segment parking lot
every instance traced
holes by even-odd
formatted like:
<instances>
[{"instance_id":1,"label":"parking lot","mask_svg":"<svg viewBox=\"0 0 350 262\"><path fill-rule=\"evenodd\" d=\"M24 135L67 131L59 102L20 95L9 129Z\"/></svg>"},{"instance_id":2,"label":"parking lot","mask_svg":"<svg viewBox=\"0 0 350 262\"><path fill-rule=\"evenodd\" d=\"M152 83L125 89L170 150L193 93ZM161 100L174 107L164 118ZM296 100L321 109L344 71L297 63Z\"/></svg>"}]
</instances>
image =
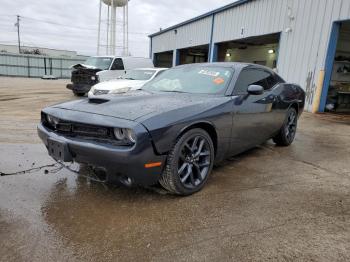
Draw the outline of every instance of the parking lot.
<instances>
[{"instance_id":1,"label":"parking lot","mask_svg":"<svg viewBox=\"0 0 350 262\"><path fill-rule=\"evenodd\" d=\"M47 154L36 133L36 125L40 118L40 109L45 106L67 100L76 99L65 86L68 80L47 81L38 79L14 78L0 78L0 195L0 261L171 261L306 261L350 261L350 116L314 115L305 112L300 120L296 141L288 148L277 147L270 141L246 153L228 160L223 166L215 168L207 185L201 192L189 197L179 197L157 192L150 189L129 189L90 181L91 172L88 168L71 165L71 171L56 164Z\"/></svg>"}]
</instances>

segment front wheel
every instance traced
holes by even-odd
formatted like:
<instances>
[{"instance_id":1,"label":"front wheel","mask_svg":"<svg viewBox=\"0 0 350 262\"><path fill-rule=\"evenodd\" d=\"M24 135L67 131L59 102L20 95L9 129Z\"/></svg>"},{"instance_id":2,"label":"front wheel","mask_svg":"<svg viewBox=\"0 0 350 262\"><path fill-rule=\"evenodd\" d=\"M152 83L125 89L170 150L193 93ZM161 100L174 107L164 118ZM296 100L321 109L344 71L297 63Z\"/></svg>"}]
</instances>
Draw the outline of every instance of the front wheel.
<instances>
[{"instance_id":1,"label":"front wheel","mask_svg":"<svg viewBox=\"0 0 350 262\"><path fill-rule=\"evenodd\" d=\"M169 154L165 168L159 183L167 190L172 193L180 195L189 195L201 190L207 181L213 167L214 159L214 148L212 140L206 131L202 129L191 129L179 138Z\"/></svg>"},{"instance_id":2,"label":"front wheel","mask_svg":"<svg viewBox=\"0 0 350 262\"><path fill-rule=\"evenodd\" d=\"M289 108L287 112L287 115L284 123L278 134L273 138L273 141L279 146L289 146L294 140L297 128L298 115L296 110L293 108Z\"/></svg>"}]
</instances>

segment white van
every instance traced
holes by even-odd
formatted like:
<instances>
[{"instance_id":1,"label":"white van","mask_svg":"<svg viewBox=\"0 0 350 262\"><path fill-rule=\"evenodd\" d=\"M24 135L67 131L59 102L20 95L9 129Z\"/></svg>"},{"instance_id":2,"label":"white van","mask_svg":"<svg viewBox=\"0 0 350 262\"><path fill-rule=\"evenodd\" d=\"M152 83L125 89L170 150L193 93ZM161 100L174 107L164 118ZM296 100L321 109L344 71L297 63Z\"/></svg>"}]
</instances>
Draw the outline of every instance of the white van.
<instances>
[{"instance_id":1,"label":"white van","mask_svg":"<svg viewBox=\"0 0 350 262\"><path fill-rule=\"evenodd\" d=\"M79 64L72 66L71 84L67 84L67 88L73 91L74 94L78 96L82 96L89 92L91 87L99 82L107 81L112 79L116 79L120 76L126 73L126 71L137 68L153 68L154 66L152 61L150 58L130 57L101 56L95 56L87 59L83 64Z\"/></svg>"}]
</instances>

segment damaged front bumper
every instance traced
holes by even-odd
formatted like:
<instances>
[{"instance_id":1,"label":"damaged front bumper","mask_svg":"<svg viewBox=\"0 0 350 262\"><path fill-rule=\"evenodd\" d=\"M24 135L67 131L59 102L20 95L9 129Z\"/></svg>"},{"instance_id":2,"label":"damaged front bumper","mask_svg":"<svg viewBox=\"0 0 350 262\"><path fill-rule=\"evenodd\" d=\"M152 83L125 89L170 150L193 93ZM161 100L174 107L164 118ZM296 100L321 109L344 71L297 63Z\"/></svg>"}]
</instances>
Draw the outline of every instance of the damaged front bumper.
<instances>
[{"instance_id":1,"label":"damaged front bumper","mask_svg":"<svg viewBox=\"0 0 350 262\"><path fill-rule=\"evenodd\" d=\"M123 182L128 181L128 185L135 184L145 186L155 185L161 177L163 167L166 159L166 155L157 155L154 150L152 143L146 129L142 134L138 133L137 143L131 147L116 146L106 142L95 141L92 139L88 139L76 137L68 137L57 133L47 128L41 123L37 128L39 136L44 143L48 150L52 150L56 152L48 152L54 159L58 161L68 162L73 161L79 163L83 163L91 165L95 167L102 168L106 171L106 180L109 182ZM149 163L159 163L159 165L150 167Z\"/></svg>"},{"instance_id":2,"label":"damaged front bumper","mask_svg":"<svg viewBox=\"0 0 350 262\"><path fill-rule=\"evenodd\" d=\"M88 93L90 90L92 86L93 85L87 84L67 84L66 87L67 89L71 90L76 93Z\"/></svg>"}]
</instances>

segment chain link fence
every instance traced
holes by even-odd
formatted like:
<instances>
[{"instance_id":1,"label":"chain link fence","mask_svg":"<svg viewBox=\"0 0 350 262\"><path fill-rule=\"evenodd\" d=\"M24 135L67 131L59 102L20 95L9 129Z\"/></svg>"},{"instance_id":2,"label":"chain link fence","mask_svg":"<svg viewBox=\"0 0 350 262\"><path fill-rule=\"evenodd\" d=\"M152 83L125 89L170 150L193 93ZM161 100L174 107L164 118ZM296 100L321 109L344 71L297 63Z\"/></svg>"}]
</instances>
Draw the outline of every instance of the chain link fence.
<instances>
[{"instance_id":1,"label":"chain link fence","mask_svg":"<svg viewBox=\"0 0 350 262\"><path fill-rule=\"evenodd\" d=\"M36 78L45 75L52 75L58 78L70 78L71 74L71 70L70 67L75 64L82 63L86 60L84 59L80 59L55 57L36 55L16 54L0 53L0 76L7 76L30 77Z\"/></svg>"}]
</instances>

